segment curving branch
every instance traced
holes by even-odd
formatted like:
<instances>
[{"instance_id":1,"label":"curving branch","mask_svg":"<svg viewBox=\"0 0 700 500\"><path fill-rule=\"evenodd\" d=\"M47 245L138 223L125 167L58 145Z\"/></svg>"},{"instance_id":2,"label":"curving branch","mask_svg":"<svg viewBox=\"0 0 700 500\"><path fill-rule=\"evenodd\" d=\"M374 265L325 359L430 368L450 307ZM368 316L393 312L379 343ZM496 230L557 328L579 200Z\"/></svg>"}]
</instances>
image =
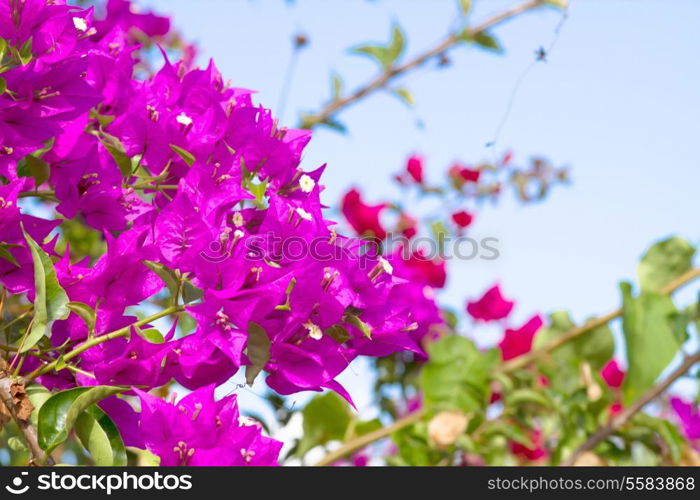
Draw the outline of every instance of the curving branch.
<instances>
[{"instance_id":1,"label":"curving branch","mask_svg":"<svg viewBox=\"0 0 700 500\"><path fill-rule=\"evenodd\" d=\"M397 420L390 425L369 433L342 445L337 449L329 453L316 463L314 466L328 466L353 452L379 440L389 436L393 433L406 427L418 421L424 416L425 412L422 408Z\"/></svg>"},{"instance_id":2,"label":"curving branch","mask_svg":"<svg viewBox=\"0 0 700 500\"><path fill-rule=\"evenodd\" d=\"M439 57L456 45L464 41L464 35L475 36L486 31L490 28L522 13L537 8L551 4L550 0L529 0L495 15L472 28L451 33L441 42L436 46L424 52L407 62L397 66L391 66L368 83L346 96L335 99L328 103L317 113L305 116L300 127L310 129L322 123L326 123L337 113L378 90L384 88L395 79L413 69L421 66L428 61Z\"/></svg>"},{"instance_id":3,"label":"curving branch","mask_svg":"<svg viewBox=\"0 0 700 500\"><path fill-rule=\"evenodd\" d=\"M631 418L648 404L666 391L671 385L675 381L682 376L696 363L700 362L700 350L694 354L685 358L683 363L660 383L646 391L643 395L630 406L626 408L606 425L598 429L590 438L565 460L560 464L563 466L569 466L574 465L578 458L583 454L594 449L627 423Z\"/></svg>"},{"instance_id":4,"label":"curving branch","mask_svg":"<svg viewBox=\"0 0 700 500\"><path fill-rule=\"evenodd\" d=\"M583 325L572 329L556 337L551 341L545 345L526 354L513 359L505 363L499 367L499 371L503 373L511 373L524 368L570 341L580 336L604 325L617 318L622 316L623 310L620 308L602 316L590 320ZM700 276L700 268L694 268L666 284L659 292L665 295L669 295Z\"/></svg>"},{"instance_id":5,"label":"curving branch","mask_svg":"<svg viewBox=\"0 0 700 500\"><path fill-rule=\"evenodd\" d=\"M640 399L622 413L607 426L601 429L591 437L590 442L580 448L563 465L571 465L579 455L591 449L611 435L647 404L661 394L678 378L688 371L694 363L700 361L700 351L694 355L687 358L683 364L666 379L643 395ZM618 309L605 315L591 320L582 326L574 328L556 338L551 342L541 348L507 362L498 369L503 373L510 373L524 368L568 342L594 329L604 325L623 314L622 309ZM361 448L381 439L418 421L424 416L425 412L421 410L397 420L389 426L378 430L344 444L336 450L328 454L315 465L320 466L328 465ZM700 268L694 268L668 283L661 289L661 293L669 295L700 276Z\"/></svg>"}]
</instances>

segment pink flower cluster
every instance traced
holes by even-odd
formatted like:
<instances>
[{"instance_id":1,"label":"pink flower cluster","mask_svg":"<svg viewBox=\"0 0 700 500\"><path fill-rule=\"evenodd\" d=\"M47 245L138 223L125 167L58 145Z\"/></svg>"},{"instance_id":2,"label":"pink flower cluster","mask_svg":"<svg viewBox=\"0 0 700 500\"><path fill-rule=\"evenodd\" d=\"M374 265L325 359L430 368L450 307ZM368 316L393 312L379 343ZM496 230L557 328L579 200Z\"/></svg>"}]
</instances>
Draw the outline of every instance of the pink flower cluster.
<instances>
[{"instance_id":1,"label":"pink flower cluster","mask_svg":"<svg viewBox=\"0 0 700 500\"><path fill-rule=\"evenodd\" d=\"M50 388L97 384L137 386L142 410L136 413L114 397L103 405L129 443L147 448L160 456L163 464L275 464L280 444L261 436L258 426L239 425L234 398L215 401L212 389L230 379L242 366L251 365L251 337L262 350L267 384L281 394L329 388L351 399L335 378L359 355L380 356L403 350L423 353L418 343L431 324L441 320L426 287L445 283L432 267L391 262L366 250L366 242L338 235L322 213L320 177L325 167L306 172L298 165L311 133L280 127L269 110L254 104L250 91L226 84L212 62L202 70L185 61L169 62L145 81L134 77L139 51L137 32L149 36L166 34L169 20L150 14L135 14L126 0L109 0L106 19L93 20L93 11L67 5L63 0L0 0L0 35L8 42L1 73L7 89L0 96L0 238L12 259L0 259L0 283L14 294L26 293L31 301L35 294L32 258L20 227L41 245L61 223L28 215L19 208L20 198L43 188L56 197L55 210L66 219L78 218L104 235L108 251L95 262L72 260L69 249L58 256L55 238L41 246L46 253L59 257L55 273L71 301L82 302L96 311L95 337L132 325L137 320L125 310L165 292L165 281L153 269L170 270L200 291L202 297L185 308L196 321L196 331L179 337L174 326L161 343L151 343L133 329L130 338L116 338L87 349L74 362L95 379L64 370L40 378ZM88 327L77 314L53 324L49 339L53 346L82 344L88 337ZM143 392L174 380L194 392L173 406ZM288 255L282 242L293 240L314 248L314 255ZM38 186L29 171L38 161L49 166L51 175ZM418 287L405 284L417 274L426 276ZM36 358L28 358L22 371L36 369ZM371 221L376 209L369 207L363 217ZM204 438L197 428L211 429Z\"/></svg>"}]
</instances>

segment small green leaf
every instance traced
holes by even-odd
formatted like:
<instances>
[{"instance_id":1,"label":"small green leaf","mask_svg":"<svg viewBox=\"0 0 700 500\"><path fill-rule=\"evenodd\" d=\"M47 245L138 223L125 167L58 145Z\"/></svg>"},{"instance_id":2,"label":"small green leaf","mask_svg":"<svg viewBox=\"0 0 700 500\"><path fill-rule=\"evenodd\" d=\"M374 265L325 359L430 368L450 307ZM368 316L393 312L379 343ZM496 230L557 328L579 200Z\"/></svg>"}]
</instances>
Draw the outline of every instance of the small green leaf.
<instances>
[{"instance_id":1,"label":"small green leaf","mask_svg":"<svg viewBox=\"0 0 700 500\"><path fill-rule=\"evenodd\" d=\"M18 452L24 452L29 451L23 439L18 436L11 436L7 441L8 448L13 451Z\"/></svg>"},{"instance_id":2,"label":"small green leaf","mask_svg":"<svg viewBox=\"0 0 700 500\"><path fill-rule=\"evenodd\" d=\"M106 414L95 405L90 406L78 416L75 422L75 431L83 446L88 450L95 466L125 466L127 462L126 449L116 426Z\"/></svg>"},{"instance_id":3,"label":"small green leaf","mask_svg":"<svg viewBox=\"0 0 700 500\"><path fill-rule=\"evenodd\" d=\"M498 52L502 52L503 49L499 42L491 35L482 31L477 33L473 37L473 41L478 45L484 48Z\"/></svg>"},{"instance_id":4,"label":"small green leaf","mask_svg":"<svg viewBox=\"0 0 700 500\"><path fill-rule=\"evenodd\" d=\"M143 338L149 342L155 344L161 344L165 342L165 340L161 332L156 329L151 329L143 330L139 328L136 328L137 333Z\"/></svg>"},{"instance_id":5,"label":"small green leaf","mask_svg":"<svg viewBox=\"0 0 700 500\"><path fill-rule=\"evenodd\" d=\"M332 87L332 99L333 101L337 100L341 97L342 93L343 85L343 81L339 74L333 73L331 77L332 84L331 89Z\"/></svg>"},{"instance_id":6,"label":"small green leaf","mask_svg":"<svg viewBox=\"0 0 700 500\"><path fill-rule=\"evenodd\" d=\"M183 303L186 304L193 302L202 298L203 294L203 290L196 287L189 281L184 281L181 292Z\"/></svg>"},{"instance_id":7,"label":"small green leaf","mask_svg":"<svg viewBox=\"0 0 700 500\"><path fill-rule=\"evenodd\" d=\"M459 0L459 5L462 15L467 15L471 10L472 4L471 0Z\"/></svg>"},{"instance_id":8,"label":"small green leaf","mask_svg":"<svg viewBox=\"0 0 700 500\"><path fill-rule=\"evenodd\" d=\"M73 312L81 318L85 323L88 328L88 331L90 335L94 334L95 325L96 321L96 314L92 307L87 304L80 302L68 302L66 306L69 310Z\"/></svg>"},{"instance_id":9,"label":"small green leaf","mask_svg":"<svg viewBox=\"0 0 700 500\"><path fill-rule=\"evenodd\" d=\"M535 404L547 408L552 408L552 403L543 393L530 389L517 389L506 396L505 400L506 404L512 407L530 403L531 404Z\"/></svg>"},{"instance_id":10,"label":"small green leaf","mask_svg":"<svg viewBox=\"0 0 700 500\"><path fill-rule=\"evenodd\" d=\"M392 37L391 42L387 46L376 44L363 45L352 49L350 52L361 55L366 55L376 60L381 67L386 70L390 68L396 63L403 53L405 46L405 39L402 29L395 23L392 29Z\"/></svg>"},{"instance_id":11,"label":"small green leaf","mask_svg":"<svg viewBox=\"0 0 700 500\"><path fill-rule=\"evenodd\" d=\"M171 150L177 154L188 166L192 166L196 160L193 154L186 150L174 144L170 144Z\"/></svg>"},{"instance_id":12,"label":"small green leaf","mask_svg":"<svg viewBox=\"0 0 700 500\"><path fill-rule=\"evenodd\" d=\"M347 329L341 325L334 325L324 330L323 334L328 335L340 344L343 344L349 340L350 340L351 336Z\"/></svg>"},{"instance_id":13,"label":"small green leaf","mask_svg":"<svg viewBox=\"0 0 700 500\"><path fill-rule=\"evenodd\" d=\"M481 31L474 33L470 28L466 28L459 34L458 38L461 40L469 43L473 43L483 48L501 53L503 49L499 42L491 35L483 31Z\"/></svg>"},{"instance_id":14,"label":"small green leaf","mask_svg":"<svg viewBox=\"0 0 700 500\"><path fill-rule=\"evenodd\" d=\"M22 46L19 51L20 62L24 65L28 64L32 58L32 47L33 41L30 37Z\"/></svg>"},{"instance_id":15,"label":"small green leaf","mask_svg":"<svg viewBox=\"0 0 700 500\"><path fill-rule=\"evenodd\" d=\"M180 288L180 281L178 276L174 271L160 263L154 261L144 260L143 262L145 266L152 270L166 285L170 294L171 299L174 303L177 299Z\"/></svg>"},{"instance_id":16,"label":"small green leaf","mask_svg":"<svg viewBox=\"0 0 700 500\"><path fill-rule=\"evenodd\" d=\"M38 420L38 442L42 449L49 453L67 439L69 433L72 429L79 415L89 407L107 397L126 390L124 388L108 386L92 386L90 387L79 387L59 392L50 397L43 405L39 411Z\"/></svg>"},{"instance_id":17,"label":"small green leaf","mask_svg":"<svg viewBox=\"0 0 700 500\"><path fill-rule=\"evenodd\" d=\"M258 324L251 322L248 328L248 338L246 355L252 364L246 366L245 374L248 385L252 385L257 376L262 370L270 358L270 350L271 342L265 330Z\"/></svg>"},{"instance_id":18,"label":"small green leaf","mask_svg":"<svg viewBox=\"0 0 700 500\"><path fill-rule=\"evenodd\" d=\"M315 447L334 440L343 440L346 434L348 426L353 418L347 402L335 392L328 392L316 396L308 403L302 412L303 417L303 434L296 452L298 456L302 456Z\"/></svg>"},{"instance_id":19,"label":"small green leaf","mask_svg":"<svg viewBox=\"0 0 700 500\"><path fill-rule=\"evenodd\" d=\"M16 266L16 267L20 267L20 265L15 258L10 252L8 249L10 247L5 243L0 243L0 258L1 258L8 261Z\"/></svg>"},{"instance_id":20,"label":"small green leaf","mask_svg":"<svg viewBox=\"0 0 700 500\"><path fill-rule=\"evenodd\" d=\"M343 320L347 323L357 328L366 338L371 339L372 337L372 330L371 326L366 323L360 318L355 314L351 312L346 312L343 317Z\"/></svg>"},{"instance_id":21,"label":"small green leaf","mask_svg":"<svg viewBox=\"0 0 700 500\"><path fill-rule=\"evenodd\" d=\"M6 92L7 88L7 83L5 79L1 77L0 78L0 95L4 94Z\"/></svg>"},{"instance_id":22,"label":"small green leaf","mask_svg":"<svg viewBox=\"0 0 700 500\"><path fill-rule=\"evenodd\" d=\"M407 89L403 88L398 88L393 91L394 96L395 95L403 102L408 106L411 107L415 105L415 101L411 93Z\"/></svg>"},{"instance_id":23,"label":"small green leaf","mask_svg":"<svg viewBox=\"0 0 700 500\"><path fill-rule=\"evenodd\" d=\"M131 178L133 165L130 157L126 153L123 145L118 138L102 133L101 141L103 145L112 156L121 173L122 177Z\"/></svg>"},{"instance_id":24,"label":"small green leaf","mask_svg":"<svg viewBox=\"0 0 700 500\"><path fill-rule=\"evenodd\" d=\"M51 397L51 393L47 388L40 384L36 383L32 383L26 387L27 395L34 409L30 418L32 423L36 426L38 425L38 418L39 410L47 400Z\"/></svg>"},{"instance_id":25,"label":"small green leaf","mask_svg":"<svg viewBox=\"0 0 700 500\"><path fill-rule=\"evenodd\" d=\"M27 155L24 159L30 174L34 178L35 184L37 188L49 179L50 173L50 166L40 158L32 155Z\"/></svg>"},{"instance_id":26,"label":"small green leaf","mask_svg":"<svg viewBox=\"0 0 700 500\"><path fill-rule=\"evenodd\" d=\"M19 352L25 352L32 348L43 336L49 334L51 326L55 320L68 318L69 312L67 307L68 297L58 281L52 260L22 227L22 231L31 253L34 267L35 301L34 299L34 315L31 329L23 342Z\"/></svg>"},{"instance_id":27,"label":"small green leaf","mask_svg":"<svg viewBox=\"0 0 700 500\"><path fill-rule=\"evenodd\" d=\"M641 291L658 291L669 282L691 269L693 260L696 250L687 240L679 237L672 237L652 245L642 258L637 270Z\"/></svg>"}]
</instances>

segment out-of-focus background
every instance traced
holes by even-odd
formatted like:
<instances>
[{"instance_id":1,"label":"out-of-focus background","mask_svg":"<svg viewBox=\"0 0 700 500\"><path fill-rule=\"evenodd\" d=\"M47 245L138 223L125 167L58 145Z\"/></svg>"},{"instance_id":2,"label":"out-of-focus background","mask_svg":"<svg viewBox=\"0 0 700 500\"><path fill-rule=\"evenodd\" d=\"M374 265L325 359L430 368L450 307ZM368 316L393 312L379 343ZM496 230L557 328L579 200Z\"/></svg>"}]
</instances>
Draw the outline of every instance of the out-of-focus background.
<instances>
[{"instance_id":1,"label":"out-of-focus background","mask_svg":"<svg viewBox=\"0 0 700 500\"><path fill-rule=\"evenodd\" d=\"M572 0L565 22L555 8L524 14L493 30L505 48L503 56L463 46L450 52L450 67L437 71L429 65L401 80L415 97L415 109L409 109L390 93L378 93L339 115L350 132L344 135L321 129L316 130L305 159L307 169L327 162L325 203L336 205L345 189L358 184L373 202L397 197L398 192L390 180L413 151L426 155L428 176L438 179L456 158L467 163L490 159L512 149L517 162L537 153L571 167L572 185L554 190L545 202L524 207L509 197L479 211L471 235L499 237L500 258L494 261L452 262L443 301L461 310L466 298L476 296L497 280L509 297L517 299L516 320L536 313L568 308L577 320L608 311L619 303L618 280L634 278L636 262L649 243L675 233L697 242L699 205L694 194L700 184L698 137L700 130L699 2L692 0ZM349 90L371 78L377 70L371 60L348 54L348 48L369 41L387 41L391 23L397 21L407 33L408 55L432 46L446 34L458 14L455 0L200 0L142 0L141 5L173 16L177 28L200 47L200 64L213 57L220 71L237 86L257 89L259 102L274 109L285 125L296 126L301 111L317 111L330 92L330 73L336 70ZM360 361L343 375L361 410L369 405L371 375ZM501 0L477 0L471 15L476 21L517 2ZM310 44L300 54L292 81L287 78L294 34L308 35ZM553 47L545 62L532 65L538 47ZM501 125L496 145L487 148ZM493 342L500 331L479 341Z\"/></svg>"}]
</instances>

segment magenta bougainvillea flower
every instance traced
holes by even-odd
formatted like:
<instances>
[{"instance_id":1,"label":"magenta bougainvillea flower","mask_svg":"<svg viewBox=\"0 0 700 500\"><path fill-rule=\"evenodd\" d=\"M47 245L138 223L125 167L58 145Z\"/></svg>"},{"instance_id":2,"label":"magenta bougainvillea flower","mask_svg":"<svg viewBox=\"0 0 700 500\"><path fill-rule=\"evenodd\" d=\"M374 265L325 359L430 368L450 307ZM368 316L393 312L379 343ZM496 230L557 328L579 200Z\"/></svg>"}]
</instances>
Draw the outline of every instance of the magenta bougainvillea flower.
<instances>
[{"instance_id":1,"label":"magenta bougainvillea flower","mask_svg":"<svg viewBox=\"0 0 700 500\"><path fill-rule=\"evenodd\" d=\"M352 189L344 195L341 205L341 209L345 218L358 235L362 236L367 235L383 240L388 235L381 223L380 218L382 211L386 208L386 204L372 205L365 204L362 200L360 192L356 189Z\"/></svg>"},{"instance_id":2,"label":"magenta bougainvillea flower","mask_svg":"<svg viewBox=\"0 0 700 500\"><path fill-rule=\"evenodd\" d=\"M408 160L406 166L406 172L415 183L422 184L424 179L424 162L422 157L418 155L412 155Z\"/></svg>"},{"instance_id":3,"label":"magenta bougainvillea flower","mask_svg":"<svg viewBox=\"0 0 700 500\"><path fill-rule=\"evenodd\" d=\"M451 217L454 223L460 228L465 228L471 225L473 219L473 215L463 210L451 214Z\"/></svg>"},{"instance_id":4,"label":"magenta bougainvillea flower","mask_svg":"<svg viewBox=\"0 0 700 500\"><path fill-rule=\"evenodd\" d=\"M690 402L687 402L680 398L676 397L671 399L671 405L675 412L681 424L681 427L686 437L690 440L694 447L700 451L700 410L697 405Z\"/></svg>"},{"instance_id":5,"label":"magenta bougainvillea flower","mask_svg":"<svg viewBox=\"0 0 700 500\"><path fill-rule=\"evenodd\" d=\"M163 50L163 66L151 72L137 72L145 37L171 37L169 19L135 11L127 0L109 0L101 12L68 5L63 0L0 3L0 34L17 54L2 70L8 90L0 95L0 244L0 282L9 292L35 297L33 260L21 227L56 261L56 276L70 301L83 303L96 313L91 328L76 312L53 322L48 332L52 346L75 345L117 330L129 333L83 350L74 360L82 372L61 371L40 377L51 389L95 384L137 386L143 409L137 416L114 397L104 404L128 442L150 448L165 465L247 464L267 465L275 462L280 444L262 437L257 427L238 426L234 398L214 402L213 391L244 367L266 374L267 385L282 394L330 389L352 400L336 379L357 356L382 356L406 350L425 357L420 341L441 319L431 291L445 284L444 263L380 258L363 240L341 236L325 216L320 196L325 165L307 171L299 165L311 132L281 127L272 112L254 103L251 91L227 84L213 62L197 68L188 49L181 61L171 61ZM52 235L61 221L32 217L19 210L21 194L44 188L57 200L56 209L66 220L78 219L101 234L107 249L97 260L73 258L70 247L59 250ZM195 295L177 311L189 320L174 324L166 335L144 334L156 326L129 327L138 320L128 308L169 297L172 303L181 303L177 292L186 285ZM386 238L380 218L386 205L366 205L356 189L344 197L343 212L358 235ZM141 392L173 381L195 392L175 406ZM407 170L416 182L422 181L422 163L416 159ZM31 170L39 164L47 166L49 174L36 185ZM35 359L23 364L22 374L38 368ZM416 231L416 223L406 219L406 231Z\"/></svg>"},{"instance_id":6,"label":"magenta bougainvillea flower","mask_svg":"<svg viewBox=\"0 0 700 500\"><path fill-rule=\"evenodd\" d=\"M466 307L467 312L476 320L487 321L499 320L508 317L514 306L514 302L507 300L503 297L499 286L496 285L491 288L478 300L469 302Z\"/></svg>"},{"instance_id":7,"label":"magenta bougainvillea flower","mask_svg":"<svg viewBox=\"0 0 700 500\"><path fill-rule=\"evenodd\" d=\"M544 438L542 433L540 430L534 429L529 434L531 442L530 446L514 441L510 441L510 449L513 454L527 461L537 461L546 457L549 454L544 446Z\"/></svg>"},{"instance_id":8,"label":"magenta bougainvillea flower","mask_svg":"<svg viewBox=\"0 0 700 500\"><path fill-rule=\"evenodd\" d=\"M606 363L601 370L601 375L603 379L609 387L617 389L621 387L624 380L625 374L624 370L621 369L617 361L613 359Z\"/></svg>"},{"instance_id":9,"label":"magenta bougainvillea flower","mask_svg":"<svg viewBox=\"0 0 700 500\"><path fill-rule=\"evenodd\" d=\"M228 396L218 401L214 398L214 385L197 390L176 402L170 403L135 388L141 402L141 410L138 416L138 433L146 448L160 458L160 464L164 466L188 465L193 466L265 466L276 465L282 443L262 435L262 425L240 416L235 395Z\"/></svg>"},{"instance_id":10,"label":"magenta bougainvillea flower","mask_svg":"<svg viewBox=\"0 0 700 500\"><path fill-rule=\"evenodd\" d=\"M533 340L535 335L543 325L543 320L539 315L535 315L519 328L515 329L509 328L505 330L504 336L498 345L501 351L503 361L505 361L527 353L531 351Z\"/></svg>"}]
</instances>

